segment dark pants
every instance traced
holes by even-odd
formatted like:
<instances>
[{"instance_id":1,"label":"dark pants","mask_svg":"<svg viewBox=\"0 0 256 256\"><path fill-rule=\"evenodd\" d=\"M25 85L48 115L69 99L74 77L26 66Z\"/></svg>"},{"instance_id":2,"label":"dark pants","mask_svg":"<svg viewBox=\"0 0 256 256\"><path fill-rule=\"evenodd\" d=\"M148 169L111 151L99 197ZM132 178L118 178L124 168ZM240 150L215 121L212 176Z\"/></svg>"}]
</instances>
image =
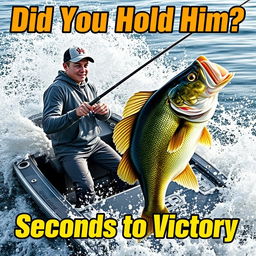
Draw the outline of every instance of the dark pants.
<instances>
[{"instance_id":1,"label":"dark pants","mask_svg":"<svg viewBox=\"0 0 256 256\"><path fill-rule=\"evenodd\" d=\"M83 204L88 204L92 203L95 199L95 195L94 184L91 174L88 168L87 160L91 160L112 173L114 177L118 178L116 174L117 168L121 158L110 146L101 140L100 140L92 151L88 153L83 154L66 156L60 159L60 160L65 171L73 182L77 198L77 202L76 206L79 207ZM119 180L118 183L122 181Z\"/></svg>"}]
</instances>

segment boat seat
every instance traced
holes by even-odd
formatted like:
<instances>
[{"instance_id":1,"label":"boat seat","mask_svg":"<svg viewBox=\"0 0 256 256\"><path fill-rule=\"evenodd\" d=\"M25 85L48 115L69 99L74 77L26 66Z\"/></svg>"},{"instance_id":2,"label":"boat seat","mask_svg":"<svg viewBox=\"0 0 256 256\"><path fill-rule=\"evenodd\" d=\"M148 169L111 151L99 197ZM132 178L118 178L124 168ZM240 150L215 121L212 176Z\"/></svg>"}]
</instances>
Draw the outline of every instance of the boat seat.
<instances>
[{"instance_id":1,"label":"boat seat","mask_svg":"<svg viewBox=\"0 0 256 256\"><path fill-rule=\"evenodd\" d=\"M63 174L64 172L63 168L60 162L56 157L53 157L49 159L49 162L51 166L55 171L56 172L59 174Z\"/></svg>"}]
</instances>

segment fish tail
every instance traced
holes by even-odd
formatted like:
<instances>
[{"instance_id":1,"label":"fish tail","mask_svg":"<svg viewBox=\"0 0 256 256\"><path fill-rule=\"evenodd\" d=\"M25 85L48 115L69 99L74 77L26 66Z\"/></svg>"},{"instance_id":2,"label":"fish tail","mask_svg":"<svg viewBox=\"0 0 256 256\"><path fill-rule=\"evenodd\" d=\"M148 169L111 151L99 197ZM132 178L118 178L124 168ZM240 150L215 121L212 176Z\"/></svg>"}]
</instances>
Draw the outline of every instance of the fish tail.
<instances>
[{"instance_id":1,"label":"fish tail","mask_svg":"<svg viewBox=\"0 0 256 256\"><path fill-rule=\"evenodd\" d=\"M147 232L145 238L149 236L154 233L154 227L153 214L155 213L146 213L145 208L142 213L141 218L145 219L147 222ZM166 206L163 209L156 213L162 214L167 213L169 213L169 211ZM141 241L140 239L139 242Z\"/></svg>"},{"instance_id":2,"label":"fish tail","mask_svg":"<svg viewBox=\"0 0 256 256\"><path fill-rule=\"evenodd\" d=\"M153 220L153 215L148 215L144 213L144 210L141 216L141 218L145 219L147 223L147 232L145 238L149 236L154 232L154 228L153 225L154 227Z\"/></svg>"}]
</instances>

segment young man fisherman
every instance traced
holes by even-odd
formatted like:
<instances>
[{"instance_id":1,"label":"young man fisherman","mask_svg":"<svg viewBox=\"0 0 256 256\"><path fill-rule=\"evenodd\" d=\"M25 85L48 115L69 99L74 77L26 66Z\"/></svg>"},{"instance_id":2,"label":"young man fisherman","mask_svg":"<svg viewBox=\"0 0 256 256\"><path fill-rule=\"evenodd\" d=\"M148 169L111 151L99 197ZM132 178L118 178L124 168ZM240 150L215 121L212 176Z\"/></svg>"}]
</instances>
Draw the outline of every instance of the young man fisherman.
<instances>
[{"instance_id":1,"label":"young man fisherman","mask_svg":"<svg viewBox=\"0 0 256 256\"><path fill-rule=\"evenodd\" d=\"M77 199L76 207L81 207L82 204L88 204L93 202L95 197L94 183L87 164L88 158L96 162L106 169L112 172L117 179L116 170L121 158L113 149L99 138L99 128L96 122L96 118L103 121L108 119L111 114L107 105L103 103L98 103L91 106L87 103L96 98L97 94L95 87L89 82L87 77L88 71L88 64L95 61L82 48L74 47L67 50L64 54L64 61L63 66L65 71L60 71L54 81L44 93L43 130L50 135L55 154L60 161L65 171L71 179L75 188Z\"/></svg>"}]
</instances>

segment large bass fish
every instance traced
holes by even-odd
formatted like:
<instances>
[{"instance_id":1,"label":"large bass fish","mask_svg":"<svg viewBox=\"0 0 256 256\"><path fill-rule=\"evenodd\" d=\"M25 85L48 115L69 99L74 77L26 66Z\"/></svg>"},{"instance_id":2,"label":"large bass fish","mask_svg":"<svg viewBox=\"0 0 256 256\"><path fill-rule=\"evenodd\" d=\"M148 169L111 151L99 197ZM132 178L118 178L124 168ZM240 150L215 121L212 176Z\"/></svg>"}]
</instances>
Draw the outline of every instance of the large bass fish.
<instances>
[{"instance_id":1,"label":"large bass fish","mask_svg":"<svg viewBox=\"0 0 256 256\"><path fill-rule=\"evenodd\" d=\"M197 179L189 163L198 143L209 145L211 144L211 136L206 127L207 122L214 114L218 100L218 92L233 78L233 74L228 71L219 65L209 61L206 57L200 56L192 64L157 91L149 92L145 91L137 93L129 99L124 109L123 118L115 127L113 137L117 149L123 156L117 171L120 178L130 184L132 184L139 180L145 200L145 206L141 217L148 221L148 235L153 232L153 221L152 216L156 213L169 213L165 205L165 193L170 182L173 181L187 188L198 191L199 187Z\"/></svg>"}]
</instances>

